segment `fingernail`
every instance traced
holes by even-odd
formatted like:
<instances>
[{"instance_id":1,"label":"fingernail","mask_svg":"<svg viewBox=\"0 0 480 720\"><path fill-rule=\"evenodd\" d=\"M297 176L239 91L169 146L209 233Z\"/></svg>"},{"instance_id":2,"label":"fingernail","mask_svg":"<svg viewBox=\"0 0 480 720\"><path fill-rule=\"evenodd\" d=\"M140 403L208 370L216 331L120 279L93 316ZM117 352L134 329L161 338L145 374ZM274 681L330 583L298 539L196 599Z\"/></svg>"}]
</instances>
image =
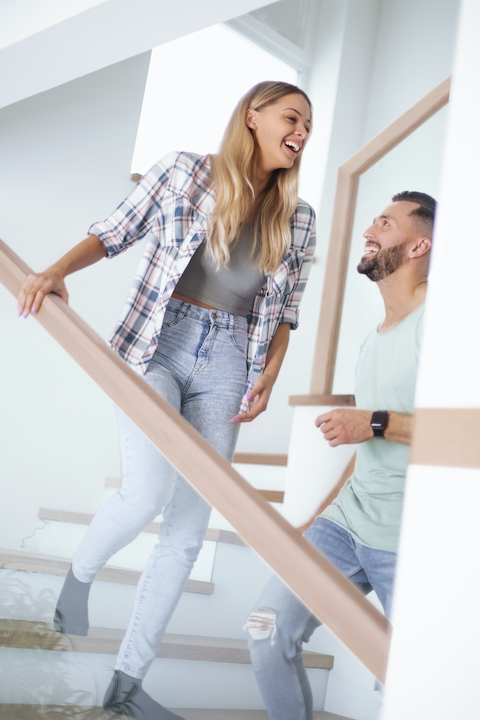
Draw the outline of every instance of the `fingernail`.
<instances>
[{"instance_id":1,"label":"fingernail","mask_svg":"<svg viewBox=\"0 0 480 720\"><path fill-rule=\"evenodd\" d=\"M36 307L33 307L31 311L31 314L35 314L37 311Z\"/></svg>"},{"instance_id":2,"label":"fingernail","mask_svg":"<svg viewBox=\"0 0 480 720\"><path fill-rule=\"evenodd\" d=\"M25 320L28 316L28 312L26 310L24 314L23 313L23 317Z\"/></svg>"},{"instance_id":3,"label":"fingernail","mask_svg":"<svg viewBox=\"0 0 480 720\"><path fill-rule=\"evenodd\" d=\"M21 317L22 313L22 311L19 305L17 305L17 317Z\"/></svg>"},{"instance_id":4,"label":"fingernail","mask_svg":"<svg viewBox=\"0 0 480 720\"><path fill-rule=\"evenodd\" d=\"M231 424L236 424L236 420L234 419L233 419L228 422Z\"/></svg>"},{"instance_id":5,"label":"fingernail","mask_svg":"<svg viewBox=\"0 0 480 720\"><path fill-rule=\"evenodd\" d=\"M253 395L249 393L247 396L247 400L250 401L253 399Z\"/></svg>"}]
</instances>

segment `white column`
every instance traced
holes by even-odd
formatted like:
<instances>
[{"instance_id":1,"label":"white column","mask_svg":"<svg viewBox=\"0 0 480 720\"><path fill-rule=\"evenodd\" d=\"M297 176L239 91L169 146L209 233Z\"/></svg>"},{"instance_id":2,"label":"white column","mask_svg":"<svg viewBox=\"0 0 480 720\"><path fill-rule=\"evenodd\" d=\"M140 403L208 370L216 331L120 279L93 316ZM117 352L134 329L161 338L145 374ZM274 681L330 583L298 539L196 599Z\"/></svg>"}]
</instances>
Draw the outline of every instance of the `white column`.
<instances>
[{"instance_id":1,"label":"white column","mask_svg":"<svg viewBox=\"0 0 480 720\"><path fill-rule=\"evenodd\" d=\"M285 482L285 495L281 512L292 525L299 527L307 523L340 479L356 450L356 445L344 445L333 448L325 441L321 432L315 425L316 417L333 409L333 407L319 406L300 406L295 408L288 457L288 464Z\"/></svg>"},{"instance_id":2,"label":"white column","mask_svg":"<svg viewBox=\"0 0 480 720\"><path fill-rule=\"evenodd\" d=\"M480 716L480 632L479 587L480 550L479 523L480 497L480 470L417 466L409 466L393 617L394 631L382 720L477 720ZM478 226L480 199L480 0L463 0L461 11L449 123L434 247L431 285L427 302L426 323L416 399L416 407L480 407L480 355L479 322L480 300L480 232Z\"/></svg>"}]
</instances>

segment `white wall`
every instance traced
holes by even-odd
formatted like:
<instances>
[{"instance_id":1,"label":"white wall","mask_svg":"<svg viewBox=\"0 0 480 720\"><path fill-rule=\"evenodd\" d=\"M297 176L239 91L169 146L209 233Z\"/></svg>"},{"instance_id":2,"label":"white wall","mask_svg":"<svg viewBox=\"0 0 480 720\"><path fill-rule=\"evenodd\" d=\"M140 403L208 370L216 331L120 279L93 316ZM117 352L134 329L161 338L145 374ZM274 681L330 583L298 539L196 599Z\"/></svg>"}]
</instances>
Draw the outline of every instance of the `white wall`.
<instances>
[{"instance_id":1,"label":"white wall","mask_svg":"<svg viewBox=\"0 0 480 720\"><path fill-rule=\"evenodd\" d=\"M131 189L129 170L150 54L144 54L1 110L0 166L0 237L37 271L43 268L84 237L92 220L104 218ZM54 507L90 512L96 508L105 476L119 476L119 466L113 405L34 320L17 319L15 299L0 286L0 306L3 349L0 360L0 395L3 409L0 416L1 480L5 499L0 508L0 547L19 547L20 539L42 524L34 519L39 506ZM68 280L72 306L103 336L107 338L128 290L141 247L111 262L106 261Z\"/></svg>"}]
</instances>

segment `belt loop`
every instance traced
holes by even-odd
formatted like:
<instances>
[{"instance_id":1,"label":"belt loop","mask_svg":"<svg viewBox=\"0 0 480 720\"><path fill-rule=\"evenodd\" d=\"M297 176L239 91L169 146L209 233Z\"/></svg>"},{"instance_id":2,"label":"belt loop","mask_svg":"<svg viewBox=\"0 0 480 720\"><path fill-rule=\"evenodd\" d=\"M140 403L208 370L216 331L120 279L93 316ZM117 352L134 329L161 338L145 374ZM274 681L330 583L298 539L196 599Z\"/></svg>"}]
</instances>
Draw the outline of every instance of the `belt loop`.
<instances>
[{"instance_id":1,"label":"belt loop","mask_svg":"<svg viewBox=\"0 0 480 720\"><path fill-rule=\"evenodd\" d=\"M177 320L182 320L185 316L187 313L189 308L189 304L187 302L183 301L182 302L182 306L180 309Z\"/></svg>"}]
</instances>

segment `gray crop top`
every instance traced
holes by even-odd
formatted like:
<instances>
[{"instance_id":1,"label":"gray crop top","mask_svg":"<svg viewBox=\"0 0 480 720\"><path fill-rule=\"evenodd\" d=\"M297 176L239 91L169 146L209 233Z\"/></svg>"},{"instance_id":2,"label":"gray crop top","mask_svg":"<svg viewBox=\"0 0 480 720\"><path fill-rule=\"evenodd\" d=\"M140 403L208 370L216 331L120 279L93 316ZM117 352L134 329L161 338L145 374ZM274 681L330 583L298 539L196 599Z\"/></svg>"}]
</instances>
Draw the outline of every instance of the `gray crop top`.
<instances>
[{"instance_id":1,"label":"gray crop top","mask_svg":"<svg viewBox=\"0 0 480 720\"><path fill-rule=\"evenodd\" d=\"M245 224L242 228L239 239L231 251L229 263L217 270L214 263L206 249L206 240L201 244L194 254L189 264L175 287L175 291L183 295L225 312L237 315L246 316L251 309L255 295L265 282L265 274L258 269L258 252L249 258L251 237L250 225Z\"/></svg>"}]
</instances>

